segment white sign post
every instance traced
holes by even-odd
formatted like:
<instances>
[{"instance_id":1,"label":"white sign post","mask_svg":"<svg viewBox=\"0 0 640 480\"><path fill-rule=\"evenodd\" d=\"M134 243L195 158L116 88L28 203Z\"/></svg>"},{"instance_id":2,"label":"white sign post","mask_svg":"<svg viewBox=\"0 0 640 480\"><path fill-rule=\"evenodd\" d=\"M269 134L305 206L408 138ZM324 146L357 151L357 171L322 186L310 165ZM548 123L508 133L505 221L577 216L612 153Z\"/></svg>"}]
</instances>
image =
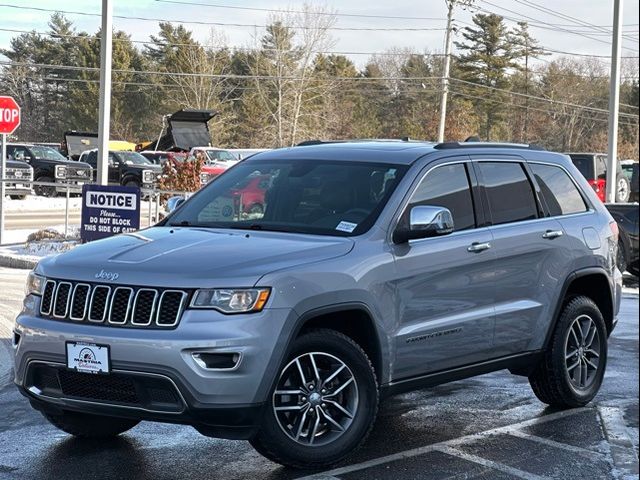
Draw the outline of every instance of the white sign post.
<instances>
[{"instance_id":1,"label":"white sign post","mask_svg":"<svg viewBox=\"0 0 640 480\"><path fill-rule=\"evenodd\" d=\"M0 245L3 245L4 229L4 214L6 186L6 138L7 134L11 134L17 129L20 124L21 116L20 108L13 98L8 96L0 96L0 132L2 139L2 143L0 159Z\"/></svg>"}]
</instances>

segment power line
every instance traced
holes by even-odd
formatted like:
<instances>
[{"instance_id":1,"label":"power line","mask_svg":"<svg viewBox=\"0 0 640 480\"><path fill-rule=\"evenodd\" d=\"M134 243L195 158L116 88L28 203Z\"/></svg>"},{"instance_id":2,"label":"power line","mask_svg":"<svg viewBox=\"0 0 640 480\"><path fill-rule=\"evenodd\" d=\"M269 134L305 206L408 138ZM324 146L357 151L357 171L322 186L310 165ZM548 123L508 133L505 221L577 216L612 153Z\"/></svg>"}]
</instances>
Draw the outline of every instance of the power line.
<instances>
[{"instance_id":1,"label":"power line","mask_svg":"<svg viewBox=\"0 0 640 480\"><path fill-rule=\"evenodd\" d=\"M179 77L213 78L235 80L269 80L273 79L300 80L302 77L292 76L254 75L224 74L212 74L181 72L170 72L138 70L112 69L117 73L127 73L133 75L155 75ZM460 83L501 92L520 97L587 110L595 112L608 114L608 110L589 106L524 94L451 77L450 80ZM329 77L325 78L319 77L313 78L313 81L348 81L365 82L394 81L409 81L442 80L440 76L404 77ZM95 72L99 71L99 67L83 67L77 66L4 61L0 61L0 65L19 66L60 70L83 71L90 71ZM625 113L620 115L636 119L638 115Z\"/></svg>"},{"instance_id":2,"label":"power line","mask_svg":"<svg viewBox=\"0 0 640 480\"><path fill-rule=\"evenodd\" d=\"M278 13L286 12L302 14L309 14L317 16L333 16L340 17L363 18L386 19L419 20L438 20L442 21L446 20L445 18L433 17L403 16L378 15L368 14L333 13L325 12L309 12L298 10L283 10L254 7L248 7L236 6L189 1L169 0L155 0L156 2L173 4L197 6L202 6L214 8L239 10L248 11L254 11Z\"/></svg>"},{"instance_id":3,"label":"power line","mask_svg":"<svg viewBox=\"0 0 640 480\"><path fill-rule=\"evenodd\" d=\"M608 109L593 107L567 102L530 95L490 86L488 85L484 85L452 77L450 80L461 83L477 87L485 88L490 90L502 92L519 97L548 102L548 103L561 105L607 114L609 113ZM638 115L625 113L620 115L633 118L638 118Z\"/></svg>"},{"instance_id":4,"label":"power line","mask_svg":"<svg viewBox=\"0 0 640 480\"><path fill-rule=\"evenodd\" d=\"M531 27L547 29L548 30L561 31L576 35L609 45L611 44L611 42L595 37L583 33L579 33L566 28L559 27L555 27L547 22L541 20L495 4L487 0L478 0L495 8L506 11L519 16L520 17L511 17L504 15L476 6L477 9L486 12L484 13L496 14L516 22L526 19L534 21L536 23L531 25ZM626 49L637 52L639 51L625 46Z\"/></svg>"},{"instance_id":5,"label":"power line","mask_svg":"<svg viewBox=\"0 0 640 480\"><path fill-rule=\"evenodd\" d=\"M441 53L411 52L377 52L355 51L314 51L310 53L319 54L352 55L401 56L414 55L438 57L445 55ZM99 40L100 36L95 35L61 34L59 33L31 30L0 28L0 31L15 33L43 35L53 37L95 40ZM205 48L209 47L196 41L193 43L157 42L140 40L134 40L127 38L117 38L113 37L113 42L120 42L146 45L197 48ZM246 51L250 52L258 50L263 51L281 51L276 49L262 47L258 48L231 46L233 47L220 46L219 50L227 49L234 51Z\"/></svg>"},{"instance_id":6,"label":"power line","mask_svg":"<svg viewBox=\"0 0 640 480\"><path fill-rule=\"evenodd\" d=\"M131 20L174 23L185 24L232 27L251 28L266 28L270 25L249 24L224 22L217 22L194 20L167 19L147 17L116 15L112 18L127 20ZM324 30L347 31L444 31L444 28L421 27L404 27L400 28L372 27L324 27L302 26L286 26L286 28L304 30ZM51 9L39 7L31 7L6 4L0 4L0 7L4 7L25 10L37 11L53 13L62 13L72 15L77 15L98 17L102 14L96 13Z\"/></svg>"}]
</instances>

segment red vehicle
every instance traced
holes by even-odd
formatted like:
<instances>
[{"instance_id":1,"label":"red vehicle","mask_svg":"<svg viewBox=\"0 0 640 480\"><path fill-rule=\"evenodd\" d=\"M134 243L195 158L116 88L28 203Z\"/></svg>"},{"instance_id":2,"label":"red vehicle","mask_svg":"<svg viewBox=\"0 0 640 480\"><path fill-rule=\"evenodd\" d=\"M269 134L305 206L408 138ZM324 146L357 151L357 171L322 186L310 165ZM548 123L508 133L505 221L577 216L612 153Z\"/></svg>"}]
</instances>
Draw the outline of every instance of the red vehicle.
<instances>
[{"instance_id":1,"label":"red vehicle","mask_svg":"<svg viewBox=\"0 0 640 480\"><path fill-rule=\"evenodd\" d=\"M269 186L270 176L266 175L259 175L257 176L248 178L243 184L239 185L231 191L237 210L240 210L239 206L242 205L242 212L249 214L257 214L261 215L264 213L265 201L265 192Z\"/></svg>"}]
</instances>

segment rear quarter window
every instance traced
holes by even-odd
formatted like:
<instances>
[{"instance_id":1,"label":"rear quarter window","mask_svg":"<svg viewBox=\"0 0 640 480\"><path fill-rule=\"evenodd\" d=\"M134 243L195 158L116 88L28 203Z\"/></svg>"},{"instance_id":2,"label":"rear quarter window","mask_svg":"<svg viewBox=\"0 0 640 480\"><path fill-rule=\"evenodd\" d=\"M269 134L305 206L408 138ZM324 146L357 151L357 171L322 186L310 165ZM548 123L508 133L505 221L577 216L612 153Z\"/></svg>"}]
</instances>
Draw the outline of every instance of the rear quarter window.
<instances>
[{"instance_id":1,"label":"rear quarter window","mask_svg":"<svg viewBox=\"0 0 640 480\"><path fill-rule=\"evenodd\" d=\"M530 167L540 187L542 195L551 215L554 216L585 212L588 208L580 192L568 174L562 168L555 166L531 163Z\"/></svg>"}]
</instances>

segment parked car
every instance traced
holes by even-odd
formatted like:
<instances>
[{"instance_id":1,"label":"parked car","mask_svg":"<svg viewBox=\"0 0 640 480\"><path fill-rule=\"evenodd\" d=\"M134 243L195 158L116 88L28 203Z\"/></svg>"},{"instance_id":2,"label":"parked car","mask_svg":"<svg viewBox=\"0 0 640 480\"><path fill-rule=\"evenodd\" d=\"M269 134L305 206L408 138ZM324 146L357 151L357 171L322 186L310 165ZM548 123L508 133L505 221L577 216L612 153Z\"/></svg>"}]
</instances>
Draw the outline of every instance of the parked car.
<instances>
[{"instance_id":1,"label":"parked car","mask_svg":"<svg viewBox=\"0 0 640 480\"><path fill-rule=\"evenodd\" d=\"M616 203L614 204L606 204L606 207L618 225L620 231L617 254L617 264L620 271L627 271L638 278L639 274L639 221L640 209L638 204L624 203Z\"/></svg>"},{"instance_id":2,"label":"parked car","mask_svg":"<svg viewBox=\"0 0 640 480\"><path fill-rule=\"evenodd\" d=\"M139 153L151 162L157 165L163 166L168 160L172 160L180 162L184 161L188 157L187 153L181 152L177 152L155 151L146 150L144 151L140 151Z\"/></svg>"},{"instance_id":3,"label":"parked car","mask_svg":"<svg viewBox=\"0 0 640 480\"><path fill-rule=\"evenodd\" d=\"M617 225L585 179L564 155L510 144L390 142L362 141L312 145L260 153L245 160L190 197L155 227L82 245L56 256L43 258L28 278L26 299L14 327L15 384L55 427L78 437L105 438L125 432L142 420L190 424L207 436L247 440L266 458L296 468L319 469L337 463L362 444L373 427L381 397L504 369L527 378L536 397L555 408L583 407L597 395L605 374L608 338L615 326L621 300L621 275L616 266ZM268 178L263 214L247 214L233 196L258 175Z\"/></svg>"},{"instance_id":4,"label":"parked car","mask_svg":"<svg viewBox=\"0 0 640 480\"><path fill-rule=\"evenodd\" d=\"M567 153L577 168L587 180L602 202L606 202L606 181L607 155L599 153ZM616 202L628 202L630 195L630 183L623 171L619 161L616 164L616 178L615 182L616 188Z\"/></svg>"},{"instance_id":5,"label":"parked car","mask_svg":"<svg viewBox=\"0 0 640 480\"><path fill-rule=\"evenodd\" d=\"M14 160L25 161L33 168L35 181L59 184L61 185L35 185L33 188L37 195L52 197L67 190L65 184L71 184L70 193L81 193L82 185L92 181L92 170L90 165L86 163L68 160L56 150L50 147L30 144L10 143L7 146L7 157Z\"/></svg>"},{"instance_id":6,"label":"parked car","mask_svg":"<svg viewBox=\"0 0 640 480\"><path fill-rule=\"evenodd\" d=\"M210 147L193 147L190 152L189 155L197 158L200 157L204 159L204 163L202 167L200 177L201 185L205 185L232 166L236 165L240 160L234 155L227 150Z\"/></svg>"},{"instance_id":7,"label":"parked car","mask_svg":"<svg viewBox=\"0 0 640 480\"><path fill-rule=\"evenodd\" d=\"M30 182L33 180L33 170L29 164L25 162L6 159L6 172L4 176L7 180L15 180L15 182L9 182L5 184L5 192L13 199L24 199L26 196L34 193Z\"/></svg>"},{"instance_id":8,"label":"parked car","mask_svg":"<svg viewBox=\"0 0 640 480\"><path fill-rule=\"evenodd\" d=\"M109 151L108 160L109 164L108 169L108 183L114 185L120 185L137 187L142 188L155 188L162 171L161 167L151 162L137 152L125 151ZM97 149L82 152L80 159L92 166L95 173L94 180L97 175Z\"/></svg>"},{"instance_id":9,"label":"parked car","mask_svg":"<svg viewBox=\"0 0 640 480\"><path fill-rule=\"evenodd\" d=\"M640 181L639 172L639 164L637 160L624 160L620 162L623 172L629 181L630 185L630 193L629 202L638 202L639 200Z\"/></svg>"}]
</instances>

